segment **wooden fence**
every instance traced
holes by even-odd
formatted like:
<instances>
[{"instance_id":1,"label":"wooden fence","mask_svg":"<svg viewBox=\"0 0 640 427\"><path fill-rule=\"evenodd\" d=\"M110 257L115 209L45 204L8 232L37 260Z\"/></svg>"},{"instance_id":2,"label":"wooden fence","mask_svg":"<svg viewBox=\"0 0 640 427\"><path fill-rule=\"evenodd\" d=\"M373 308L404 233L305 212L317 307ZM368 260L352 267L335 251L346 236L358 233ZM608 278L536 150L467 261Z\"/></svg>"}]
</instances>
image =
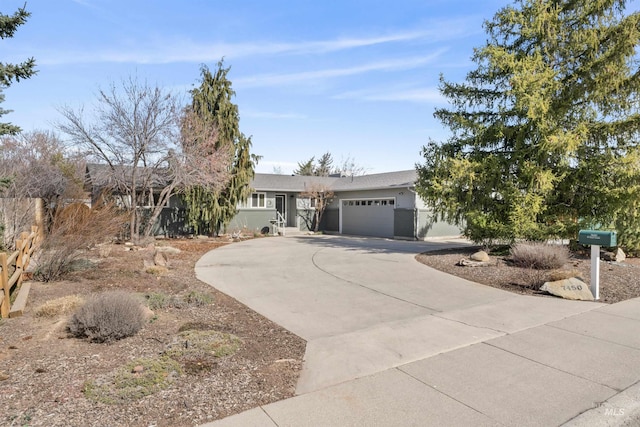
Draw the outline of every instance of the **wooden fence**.
<instances>
[{"instance_id":1,"label":"wooden fence","mask_svg":"<svg viewBox=\"0 0 640 427\"><path fill-rule=\"evenodd\" d=\"M16 242L16 250L9 255L5 252L0 252L0 293L0 317L16 317L21 315L25 305L30 286L28 283L22 284L25 273L40 237L40 231L38 226L32 226L31 233L25 232L21 233ZM15 291L19 291L17 296L12 306L11 302L11 296Z\"/></svg>"}]
</instances>

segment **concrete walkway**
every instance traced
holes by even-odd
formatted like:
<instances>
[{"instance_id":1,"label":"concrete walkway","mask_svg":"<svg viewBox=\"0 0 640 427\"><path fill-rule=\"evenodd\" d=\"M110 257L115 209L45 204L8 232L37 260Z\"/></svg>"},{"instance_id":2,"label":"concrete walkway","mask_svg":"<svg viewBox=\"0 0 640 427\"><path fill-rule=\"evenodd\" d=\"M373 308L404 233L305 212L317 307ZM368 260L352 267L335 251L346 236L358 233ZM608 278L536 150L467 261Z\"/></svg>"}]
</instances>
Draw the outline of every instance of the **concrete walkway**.
<instances>
[{"instance_id":1,"label":"concrete walkway","mask_svg":"<svg viewBox=\"0 0 640 427\"><path fill-rule=\"evenodd\" d=\"M632 422L640 408L640 313L640 299L613 305L517 295L474 283L430 269L414 260L415 253L464 244L460 241L408 242L382 239L329 236L256 239L220 248L205 255L196 265L196 276L307 340L305 363L297 388L297 396L208 424L212 426L289 426L526 425L599 425L616 425L622 422Z\"/></svg>"}]
</instances>

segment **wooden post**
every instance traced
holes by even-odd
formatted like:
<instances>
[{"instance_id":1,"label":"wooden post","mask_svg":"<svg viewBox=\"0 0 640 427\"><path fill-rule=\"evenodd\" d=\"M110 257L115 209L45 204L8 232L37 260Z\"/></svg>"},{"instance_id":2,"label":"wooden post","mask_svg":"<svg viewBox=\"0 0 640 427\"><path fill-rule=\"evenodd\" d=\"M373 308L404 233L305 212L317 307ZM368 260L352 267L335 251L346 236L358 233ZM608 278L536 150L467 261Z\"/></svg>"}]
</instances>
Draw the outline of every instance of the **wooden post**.
<instances>
[{"instance_id":1,"label":"wooden post","mask_svg":"<svg viewBox=\"0 0 640 427\"><path fill-rule=\"evenodd\" d=\"M38 229L37 234L38 232L38 240L36 241L41 241L43 237L44 227L44 206L43 199L37 198L35 205L35 224Z\"/></svg>"},{"instance_id":2,"label":"wooden post","mask_svg":"<svg viewBox=\"0 0 640 427\"><path fill-rule=\"evenodd\" d=\"M10 291L9 284L7 260L7 255L5 251L0 254L0 265L1 269L0 276L0 283L2 287L4 297L2 303L0 307L0 316L4 318L4 317L8 317L10 309Z\"/></svg>"},{"instance_id":3,"label":"wooden post","mask_svg":"<svg viewBox=\"0 0 640 427\"><path fill-rule=\"evenodd\" d=\"M28 236L26 232L22 232L20 235L20 239L16 241L16 250L18 251L18 255L16 259L16 271L20 271L20 275L18 277L16 284L16 289L19 289L22 283L23 277L25 257L25 248L27 245L27 240Z\"/></svg>"}]
</instances>

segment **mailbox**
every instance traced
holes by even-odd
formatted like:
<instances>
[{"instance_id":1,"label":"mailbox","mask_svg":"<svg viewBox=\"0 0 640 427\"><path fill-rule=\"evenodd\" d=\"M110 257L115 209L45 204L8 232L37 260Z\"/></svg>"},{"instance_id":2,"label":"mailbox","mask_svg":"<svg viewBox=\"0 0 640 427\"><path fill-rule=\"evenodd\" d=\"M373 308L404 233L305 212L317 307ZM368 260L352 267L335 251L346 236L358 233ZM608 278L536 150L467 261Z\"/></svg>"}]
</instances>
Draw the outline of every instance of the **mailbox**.
<instances>
[{"instance_id":1,"label":"mailbox","mask_svg":"<svg viewBox=\"0 0 640 427\"><path fill-rule=\"evenodd\" d=\"M617 246L616 231L586 230L579 230L579 238L578 240L580 244L589 245L597 245L601 246L610 247Z\"/></svg>"}]
</instances>

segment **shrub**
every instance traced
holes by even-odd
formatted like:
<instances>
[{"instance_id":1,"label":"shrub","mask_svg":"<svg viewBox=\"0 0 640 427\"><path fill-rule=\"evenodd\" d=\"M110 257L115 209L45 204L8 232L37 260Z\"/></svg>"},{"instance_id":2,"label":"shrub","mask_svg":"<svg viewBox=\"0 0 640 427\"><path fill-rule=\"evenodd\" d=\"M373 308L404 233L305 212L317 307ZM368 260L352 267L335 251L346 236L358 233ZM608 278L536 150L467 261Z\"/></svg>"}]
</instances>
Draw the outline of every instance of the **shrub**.
<instances>
[{"instance_id":1,"label":"shrub","mask_svg":"<svg viewBox=\"0 0 640 427\"><path fill-rule=\"evenodd\" d=\"M184 297L185 302L190 306L202 306L210 304L213 302L213 297L209 294L196 291L192 291Z\"/></svg>"},{"instance_id":2,"label":"shrub","mask_svg":"<svg viewBox=\"0 0 640 427\"><path fill-rule=\"evenodd\" d=\"M526 288L538 291L543 284L548 281L549 277L547 272L539 269L529 268L523 268L519 273L517 278L515 279L514 284Z\"/></svg>"},{"instance_id":3,"label":"shrub","mask_svg":"<svg viewBox=\"0 0 640 427\"><path fill-rule=\"evenodd\" d=\"M213 302L213 297L209 294L196 291L193 291L182 297L174 295L168 295L163 293L157 292L148 293L144 295L146 301L146 305L152 310L171 308L176 308L180 309L189 306L194 306L198 307L210 304Z\"/></svg>"},{"instance_id":4,"label":"shrub","mask_svg":"<svg viewBox=\"0 0 640 427\"><path fill-rule=\"evenodd\" d=\"M69 330L75 337L85 337L94 342L108 342L121 339L135 334L141 329L145 322L145 314L144 309L136 297L121 291L103 293L93 297L74 314L68 325Z\"/></svg>"},{"instance_id":5,"label":"shrub","mask_svg":"<svg viewBox=\"0 0 640 427\"><path fill-rule=\"evenodd\" d=\"M569 261L569 252L567 247L561 245L531 242L521 243L513 245L510 251L511 262L515 265L521 267L542 270L547 270L560 268Z\"/></svg>"},{"instance_id":6,"label":"shrub","mask_svg":"<svg viewBox=\"0 0 640 427\"><path fill-rule=\"evenodd\" d=\"M198 329L188 329L180 331L177 341L168 347L164 355L180 362L188 374L196 374L209 371L218 366L218 359L235 354L238 350L242 342L237 336L212 330ZM204 325L191 325L194 326L205 326Z\"/></svg>"},{"instance_id":7,"label":"shrub","mask_svg":"<svg viewBox=\"0 0 640 427\"><path fill-rule=\"evenodd\" d=\"M181 308L185 306L185 303L181 299L176 296L172 295L168 295L160 292L152 292L144 295L146 301L146 305L152 310L164 309L169 308Z\"/></svg>"},{"instance_id":8,"label":"shrub","mask_svg":"<svg viewBox=\"0 0 640 427\"><path fill-rule=\"evenodd\" d=\"M94 401L109 404L128 403L132 400L136 400L155 393L168 387L182 372L179 363L167 357L145 358L133 360L125 366L120 368L108 378L104 378L99 381L91 380L86 382L83 387L83 392L86 397Z\"/></svg>"},{"instance_id":9,"label":"shrub","mask_svg":"<svg viewBox=\"0 0 640 427\"><path fill-rule=\"evenodd\" d=\"M72 204L60 210L54 219L50 229L37 254L35 277L46 282L57 280L66 274L72 271L76 261L82 258L85 250L93 246L112 240L122 228L124 218L121 212L113 205L107 205L93 210L82 204Z\"/></svg>"},{"instance_id":10,"label":"shrub","mask_svg":"<svg viewBox=\"0 0 640 427\"><path fill-rule=\"evenodd\" d=\"M36 317L45 317L49 318L64 314L68 314L77 309L84 301L81 296L75 295L67 296L48 301L36 308L35 313Z\"/></svg>"}]
</instances>

